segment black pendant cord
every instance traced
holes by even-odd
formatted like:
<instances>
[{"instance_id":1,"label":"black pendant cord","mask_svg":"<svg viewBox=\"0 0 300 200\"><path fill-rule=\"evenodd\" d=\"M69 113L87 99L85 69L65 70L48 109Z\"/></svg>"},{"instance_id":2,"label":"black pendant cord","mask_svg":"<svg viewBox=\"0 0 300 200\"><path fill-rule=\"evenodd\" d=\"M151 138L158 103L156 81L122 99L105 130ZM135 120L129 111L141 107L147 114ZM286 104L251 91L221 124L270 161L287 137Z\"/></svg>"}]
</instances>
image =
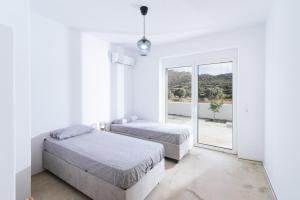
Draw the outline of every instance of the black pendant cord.
<instances>
[{"instance_id":1,"label":"black pendant cord","mask_svg":"<svg viewBox=\"0 0 300 200\"><path fill-rule=\"evenodd\" d=\"M144 36L142 37L146 38L145 33L146 32L145 29L146 29L145 25L146 27L145 22L145 14L143 17L144 21L143 19L144 23Z\"/></svg>"},{"instance_id":2,"label":"black pendant cord","mask_svg":"<svg viewBox=\"0 0 300 200\"><path fill-rule=\"evenodd\" d=\"M150 41L146 39L146 16L148 11L148 7L146 6L141 6L140 9L141 13L143 16L143 35L142 39L140 39L137 43L138 48L140 52L140 55L143 56L147 56L147 55L150 51L151 47L151 43Z\"/></svg>"},{"instance_id":3,"label":"black pendant cord","mask_svg":"<svg viewBox=\"0 0 300 200\"><path fill-rule=\"evenodd\" d=\"M143 23L144 21L143 25L143 29L144 33L143 38L146 38L146 19L145 19L148 12L148 7L146 6L141 6L140 9L141 13L143 16Z\"/></svg>"}]
</instances>

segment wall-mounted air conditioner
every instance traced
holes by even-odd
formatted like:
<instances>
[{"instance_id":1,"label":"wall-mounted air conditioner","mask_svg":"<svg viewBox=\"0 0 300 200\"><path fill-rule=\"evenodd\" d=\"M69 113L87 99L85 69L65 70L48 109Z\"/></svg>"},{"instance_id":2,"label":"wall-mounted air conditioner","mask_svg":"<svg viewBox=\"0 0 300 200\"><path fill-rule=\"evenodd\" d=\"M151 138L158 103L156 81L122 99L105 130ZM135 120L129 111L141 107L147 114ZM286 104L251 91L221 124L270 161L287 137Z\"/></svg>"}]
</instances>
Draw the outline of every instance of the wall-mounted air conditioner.
<instances>
[{"instance_id":1,"label":"wall-mounted air conditioner","mask_svg":"<svg viewBox=\"0 0 300 200\"><path fill-rule=\"evenodd\" d=\"M135 64L135 59L131 57L123 55L119 53L113 53L115 52L111 53L111 62L116 64L120 64L128 66L134 66Z\"/></svg>"}]
</instances>

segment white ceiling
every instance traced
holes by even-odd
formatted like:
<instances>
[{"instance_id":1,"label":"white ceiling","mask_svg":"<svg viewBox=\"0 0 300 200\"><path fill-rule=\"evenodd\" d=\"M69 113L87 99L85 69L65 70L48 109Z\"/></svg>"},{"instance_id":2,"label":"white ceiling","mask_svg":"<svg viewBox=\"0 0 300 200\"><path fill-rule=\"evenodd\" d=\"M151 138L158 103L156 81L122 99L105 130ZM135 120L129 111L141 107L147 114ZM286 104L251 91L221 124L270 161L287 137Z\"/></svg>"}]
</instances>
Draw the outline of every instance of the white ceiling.
<instances>
[{"instance_id":1,"label":"white ceiling","mask_svg":"<svg viewBox=\"0 0 300 200\"><path fill-rule=\"evenodd\" d=\"M31 0L31 6L32 12L48 17L70 26L93 32L98 32L100 36L112 42L121 43L129 43L134 42L140 38L142 34L142 17L138 8L142 5L146 5L150 8L146 19L147 23L147 37L154 43L168 42L185 39L205 34L242 27L265 21L271 0L43 0Z\"/></svg>"}]
</instances>

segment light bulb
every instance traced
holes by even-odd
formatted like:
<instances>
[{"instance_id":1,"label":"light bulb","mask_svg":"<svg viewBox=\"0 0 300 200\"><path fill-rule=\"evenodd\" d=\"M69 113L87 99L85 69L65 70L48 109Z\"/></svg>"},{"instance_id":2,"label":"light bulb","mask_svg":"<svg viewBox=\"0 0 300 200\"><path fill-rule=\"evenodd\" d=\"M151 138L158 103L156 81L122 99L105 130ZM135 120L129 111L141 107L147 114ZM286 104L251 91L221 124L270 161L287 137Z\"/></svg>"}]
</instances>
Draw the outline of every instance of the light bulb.
<instances>
[{"instance_id":1,"label":"light bulb","mask_svg":"<svg viewBox=\"0 0 300 200\"><path fill-rule=\"evenodd\" d=\"M145 56L150 52L151 48L151 42L145 38L142 38L142 39L138 41L137 45L140 53L140 55Z\"/></svg>"}]
</instances>

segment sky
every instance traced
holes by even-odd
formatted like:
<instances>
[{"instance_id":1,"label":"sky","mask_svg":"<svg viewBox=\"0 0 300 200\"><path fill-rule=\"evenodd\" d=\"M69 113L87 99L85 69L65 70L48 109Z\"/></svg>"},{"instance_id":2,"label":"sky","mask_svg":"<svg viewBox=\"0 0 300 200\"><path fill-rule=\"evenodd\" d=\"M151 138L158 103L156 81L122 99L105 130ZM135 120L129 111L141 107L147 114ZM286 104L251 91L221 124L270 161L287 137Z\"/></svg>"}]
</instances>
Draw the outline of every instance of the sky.
<instances>
[{"instance_id":1,"label":"sky","mask_svg":"<svg viewBox=\"0 0 300 200\"><path fill-rule=\"evenodd\" d=\"M210 64L202 65L197 65L199 66L198 70L198 74L202 74L217 75L221 74L232 73L232 62L229 62L225 63ZM184 72L190 72L192 71L192 67L180 67L176 68L172 68L172 70L180 72L186 71Z\"/></svg>"},{"instance_id":2,"label":"sky","mask_svg":"<svg viewBox=\"0 0 300 200\"><path fill-rule=\"evenodd\" d=\"M226 63L211 64L205 65L200 65L198 70L198 74L203 74L216 75L223 74L232 73L232 62L228 62Z\"/></svg>"}]
</instances>

